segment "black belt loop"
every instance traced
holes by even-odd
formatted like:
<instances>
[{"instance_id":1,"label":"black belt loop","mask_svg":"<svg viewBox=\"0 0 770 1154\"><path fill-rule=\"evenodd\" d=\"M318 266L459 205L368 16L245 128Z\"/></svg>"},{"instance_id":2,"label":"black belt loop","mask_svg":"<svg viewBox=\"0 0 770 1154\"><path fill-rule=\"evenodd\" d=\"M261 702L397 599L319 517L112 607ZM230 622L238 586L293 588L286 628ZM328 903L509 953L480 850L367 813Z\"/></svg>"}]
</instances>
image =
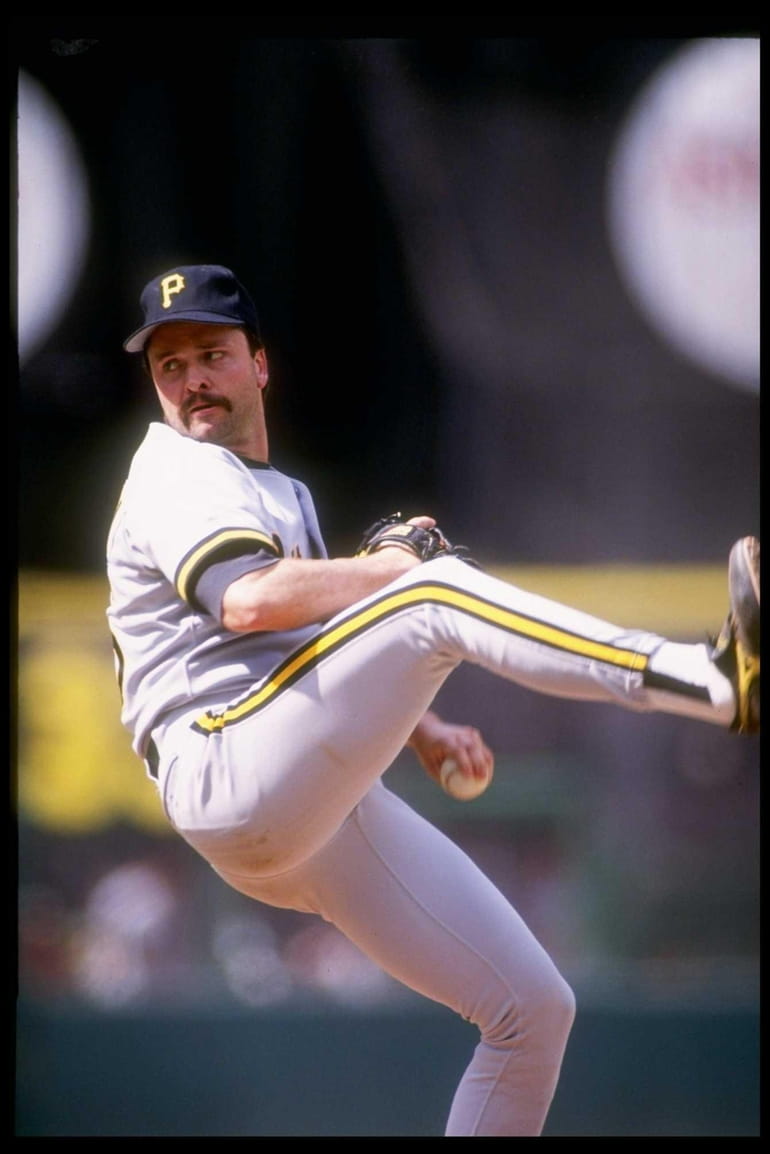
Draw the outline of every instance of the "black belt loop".
<instances>
[{"instance_id":1,"label":"black belt loop","mask_svg":"<svg viewBox=\"0 0 770 1154\"><path fill-rule=\"evenodd\" d=\"M145 759L148 770L151 777L158 780L159 759L159 755L157 747L153 739L151 737L147 746Z\"/></svg>"}]
</instances>

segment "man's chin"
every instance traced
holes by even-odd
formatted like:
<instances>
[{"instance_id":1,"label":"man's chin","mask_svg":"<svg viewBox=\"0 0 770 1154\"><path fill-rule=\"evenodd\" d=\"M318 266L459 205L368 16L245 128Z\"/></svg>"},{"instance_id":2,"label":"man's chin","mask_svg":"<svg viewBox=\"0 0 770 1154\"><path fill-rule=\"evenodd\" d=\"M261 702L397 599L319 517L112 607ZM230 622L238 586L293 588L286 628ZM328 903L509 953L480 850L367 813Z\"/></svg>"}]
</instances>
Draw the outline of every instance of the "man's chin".
<instances>
[{"instance_id":1,"label":"man's chin","mask_svg":"<svg viewBox=\"0 0 770 1154\"><path fill-rule=\"evenodd\" d=\"M187 434L196 440L217 442L225 431L226 423L221 418L226 415L220 410L212 409L191 414L185 423Z\"/></svg>"}]
</instances>

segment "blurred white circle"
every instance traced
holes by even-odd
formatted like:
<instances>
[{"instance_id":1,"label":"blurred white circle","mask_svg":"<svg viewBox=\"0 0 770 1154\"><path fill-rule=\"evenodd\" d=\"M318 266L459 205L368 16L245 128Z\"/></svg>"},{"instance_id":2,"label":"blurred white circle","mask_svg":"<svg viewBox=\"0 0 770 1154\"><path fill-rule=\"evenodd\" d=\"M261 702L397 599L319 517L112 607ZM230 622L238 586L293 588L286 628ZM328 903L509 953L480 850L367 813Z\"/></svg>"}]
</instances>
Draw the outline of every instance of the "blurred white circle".
<instances>
[{"instance_id":1,"label":"blurred white circle","mask_svg":"<svg viewBox=\"0 0 770 1154\"><path fill-rule=\"evenodd\" d=\"M90 204L84 166L72 132L60 110L45 89L24 71L18 77L17 142L18 215L17 220L17 332L19 358L22 363L40 348L60 320L75 290L84 260L89 231Z\"/></svg>"},{"instance_id":2,"label":"blurred white circle","mask_svg":"<svg viewBox=\"0 0 770 1154\"><path fill-rule=\"evenodd\" d=\"M654 330L688 358L732 384L754 392L759 390L760 333L759 288L760 40L750 38L698 39L677 52L642 89L623 126L610 164L608 217L612 245L629 293Z\"/></svg>"},{"instance_id":3,"label":"blurred white circle","mask_svg":"<svg viewBox=\"0 0 770 1154\"><path fill-rule=\"evenodd\" d=\"M85 913L88 923L127 939L148 940L160 934L167 926L175 910L175 896L165 878L152 867L141 862L125 864L112 869L95 884L86 902Z\"/></svg>"}]
</instances>

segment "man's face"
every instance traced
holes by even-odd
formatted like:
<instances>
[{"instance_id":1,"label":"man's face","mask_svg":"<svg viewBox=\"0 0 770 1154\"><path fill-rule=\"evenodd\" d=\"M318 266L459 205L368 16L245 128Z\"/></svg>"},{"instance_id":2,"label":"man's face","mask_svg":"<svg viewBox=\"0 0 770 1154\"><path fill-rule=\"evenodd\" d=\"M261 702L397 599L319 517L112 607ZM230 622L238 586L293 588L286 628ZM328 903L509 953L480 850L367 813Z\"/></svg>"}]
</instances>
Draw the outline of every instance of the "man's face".
<instances>
[{"instance_id":1,"label":"man's face","mask_svg":"<svg viewBox=\"0 0 770 1154\"><path fill-rule=\"evenodd\" d=\"M254 450L254 438L261 435L264 428L262 393L269 377L263 349L252 354L244 331L236 327L188 322L172 322L163 325L153 333L147 347L147 359L166 422L177 431L196 440L212 442L249 456Z\"/></svg>"}]
</instances>

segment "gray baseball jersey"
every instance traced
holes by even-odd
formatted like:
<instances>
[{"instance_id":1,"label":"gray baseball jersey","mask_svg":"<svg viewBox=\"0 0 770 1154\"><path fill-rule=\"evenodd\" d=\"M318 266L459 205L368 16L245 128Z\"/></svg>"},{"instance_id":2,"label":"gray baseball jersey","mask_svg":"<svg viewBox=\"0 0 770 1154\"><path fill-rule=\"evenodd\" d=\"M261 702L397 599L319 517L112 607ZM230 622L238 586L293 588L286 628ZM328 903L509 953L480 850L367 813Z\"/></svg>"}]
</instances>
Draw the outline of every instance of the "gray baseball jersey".
<instances>
[{"instance_id":1,"label":"gray baseball jersey","mask_svg":"<svg viewBox=\"0 0 770 1154\"><path fill-rule=\"evenodd\" d=\"M159 423L152 423L134 457L114 517L108 540L108 573L111 591L108 619L113 640L122 699L122 721L131 732L135 751L143 757L149 733L159 720L178 708L222 704L248 689L318 628L314 626L285 633L237 634L225 630L218 621L222 596L228 584L239 576L287 556L309 558L327 556L308 487L269 466L244 459L224 448L185 437Z\"/></svg>"}]
</instances>

